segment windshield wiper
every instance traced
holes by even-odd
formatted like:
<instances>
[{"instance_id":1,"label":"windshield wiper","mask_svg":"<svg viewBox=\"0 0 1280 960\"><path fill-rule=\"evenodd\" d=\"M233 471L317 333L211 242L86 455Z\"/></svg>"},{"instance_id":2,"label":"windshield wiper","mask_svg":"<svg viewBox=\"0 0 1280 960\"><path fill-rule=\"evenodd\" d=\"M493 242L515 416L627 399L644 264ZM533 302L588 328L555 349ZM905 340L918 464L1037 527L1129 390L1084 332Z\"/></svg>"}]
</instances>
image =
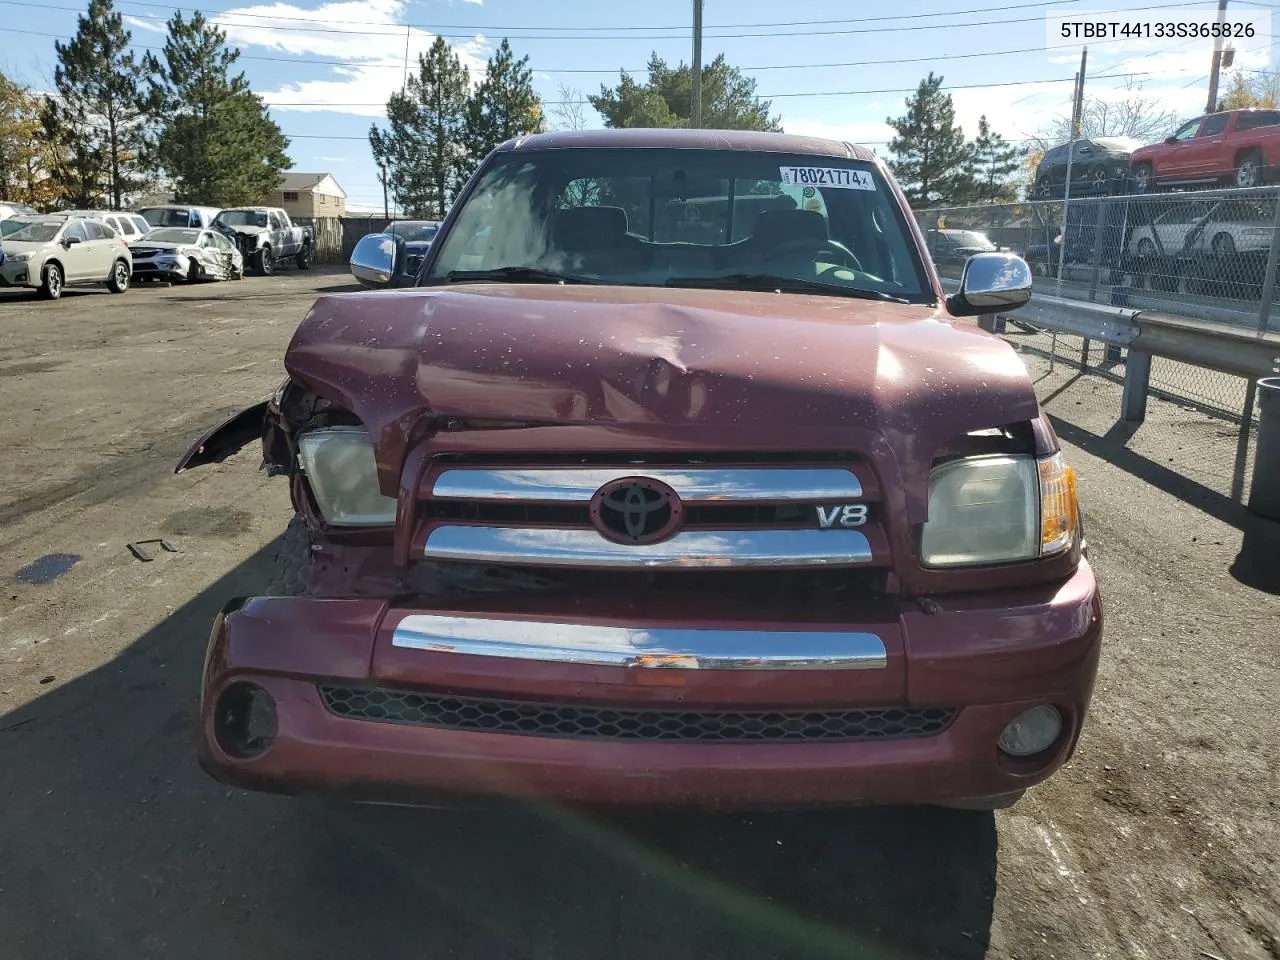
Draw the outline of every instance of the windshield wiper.
<instances>
[{"instance_id":1,"label":"windshield wiper","mask_svg":"<svg viewBox=\"0 0 1280 960\"><path fill-rule=\"evenodd\" d=\"M525 266L509 266L486 270L455 270L448 273L445 278L447 282L483 281L531 283L596 284L600 282L593 279L563 274L538 268Z\"/></svg>"},{"instance_id":2,"label":"windshield wiper","mask_svg":"<svg viewBox=\"0 0 1280 960\"><path fill-rule=\"evenodd\" d=\"M704 287L710 289L731 289L735 288L793 293L809 293L902 303L910 303L907 299L881 291L769 274L745 272L718 276L668 278L663 285L675 287Z\"/></svg>"}]
</instances>

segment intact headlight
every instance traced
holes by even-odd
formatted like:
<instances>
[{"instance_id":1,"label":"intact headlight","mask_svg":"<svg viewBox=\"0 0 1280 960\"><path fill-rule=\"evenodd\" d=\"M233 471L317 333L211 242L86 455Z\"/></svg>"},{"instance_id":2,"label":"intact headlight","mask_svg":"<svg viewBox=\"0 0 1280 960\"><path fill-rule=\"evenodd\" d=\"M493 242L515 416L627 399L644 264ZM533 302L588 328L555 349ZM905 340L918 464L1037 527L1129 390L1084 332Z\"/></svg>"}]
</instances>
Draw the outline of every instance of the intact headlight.
<instances>
[{"instance_id":1,"label":"intact headlight","mask_svg":"<svg viewBox=\"0 0 1280 960\"><path fill-rule=\"evenodd\" d=\"M921 559L926 566L945 567L1024 561L1057 554L1069 548L1079 525L1074 471L1065 466L1060 453L1039 460L1029 456L983 456L951 461L932 470L928 502L929 520L922 526Z\"/></svg>"},{"instance_id":2,"label":"intact headlight","mask_svg":"<svg viewBox=\"0 0 1280 960\"><path fill-rule=\"evenodd\" d=\"M379 488L373 447L367 431L360 427L341 426L316 430L298 437L299 456L313 493L326 521L334 525L379 525L394 523L397 499L382 495Z\"/></svg>"},{"instance_id":3,"label":"intact headlight","mask_svg":"<svg viewBox=\"0 0 1280 960\"><path fill-rule=\"evenodd\" d=\"M10 254L6 256L9 261L17 263L29 262L32 254L22 253L17 254Z\"/></svg>"}]
</instances>

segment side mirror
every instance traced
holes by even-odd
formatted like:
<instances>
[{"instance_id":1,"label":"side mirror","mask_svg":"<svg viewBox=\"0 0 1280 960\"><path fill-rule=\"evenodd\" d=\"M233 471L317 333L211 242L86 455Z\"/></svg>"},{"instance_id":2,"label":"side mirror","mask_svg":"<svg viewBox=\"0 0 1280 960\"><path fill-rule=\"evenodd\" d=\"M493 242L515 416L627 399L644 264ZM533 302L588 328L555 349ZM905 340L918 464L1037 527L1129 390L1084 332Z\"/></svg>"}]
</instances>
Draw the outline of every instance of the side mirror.
<instances>
[{"instance_id":1,"label":"side mirror","mask_svg":"<svg viewBox=\"0 0 1280 960\"><path fill-rule=\"evenodd\" d=\"M79 237L72 236L64 238L63 242L64 248L68 249L71 245L80 243L81 239Z\"/></svg>"},{"instance_id":2,"label":"side mirror","mask_svg":"<svg viewBox=\"0 0 1280 960\"><path fill-rule=\"evenodd\" d=\"M1178 141L1176 137L1171 135L1164 140L1164 143L1169 145L1176 144Z\"/></svg>"},{"instance_id":3,"label":"side mirror","mask_svg":"<svg viewBox=\"0 0 1280 960\"><path fill-rule=\"evenodd\" d=\"M351 255L350 268L353 277L367 288L393 287L404 268L405 258L404 240L394 234L380 233L367 235L358 241Z\"/></svg>"},{"instance_id":4,"label":"side mirror","mask_svg":"<svg viewBox=\"0 0 1280 960\"><path fill-rule=\"evenodd\" d=\"M960 281L960 290L946 299L946 306L949 313L957 317L970 316L1020 308L1029 301L1032 290L1032 273L1023 258L1007 253L982 253L968 257Z\"/></svg>"}]
</instances>

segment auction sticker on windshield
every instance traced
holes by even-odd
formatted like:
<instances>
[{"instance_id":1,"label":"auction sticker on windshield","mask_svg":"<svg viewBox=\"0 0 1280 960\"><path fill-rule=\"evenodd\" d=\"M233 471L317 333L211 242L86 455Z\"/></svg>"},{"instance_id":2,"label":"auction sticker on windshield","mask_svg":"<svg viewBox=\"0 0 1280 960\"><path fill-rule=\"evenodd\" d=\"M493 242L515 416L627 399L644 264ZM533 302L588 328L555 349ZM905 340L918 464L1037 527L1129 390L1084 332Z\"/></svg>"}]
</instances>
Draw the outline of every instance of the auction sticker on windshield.
<instances>
[{"instance_id":1,"label":"auction sticker on windshield","mask_svg":"<svg viewBox=\"0 0 1280 960\"><path fill-rule=\"evenodd\" d=\"M821 186L845 189L876 190L873 179L869 173L855 169L799 166L784 166L779 168L783 184L791 186Z\"/></svg>"}]
</instances>

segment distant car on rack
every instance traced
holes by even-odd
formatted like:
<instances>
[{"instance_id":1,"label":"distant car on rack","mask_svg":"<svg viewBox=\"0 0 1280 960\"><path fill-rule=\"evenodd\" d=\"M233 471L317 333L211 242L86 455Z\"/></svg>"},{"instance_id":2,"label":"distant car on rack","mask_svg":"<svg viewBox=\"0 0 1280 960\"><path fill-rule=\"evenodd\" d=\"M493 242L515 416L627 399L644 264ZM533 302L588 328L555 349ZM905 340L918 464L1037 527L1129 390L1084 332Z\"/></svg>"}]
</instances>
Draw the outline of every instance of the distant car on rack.
<instances>
[{"instance_id":1,"label":"distant car on rack","mask_svg":"<svg viewBox=\"0 0 1280 960\"><path fill-rule=\"evenodd\" d=\"M1077 139L1048 149L1037 166L1034 182L1034 196L1038 201L1064 197L1068 163L1071 167L1071 192L1073 196L1123 193L1128 181L1131 155L1142 146L1139 140L1127 137L1097 137Z\"/></svg>"},{"instance_id":2,"label":"distant car on rack","mask_svg":"<svg viewBox=\"0 0 1280 960\"><path fill-rule=\"evenodd\" d=\"M186 228L159 228L153 230L132 246L135 279L140 280L153 280L197 282L203 280L238 280L244 276L243 255L229 239L220 232L210 229Z\"/></svg>"},{"instance_id":3,"label":"distant car on rack","mask_svg":"<svg viewBox=\"0 0 1280 960\"><path fill-rule=\"evenodd\" d=\"M1146 225L1134 228L1129 243L1129 252L1136 265L1135 276L1155 288L1171 291L1176 289L1181 278L1186 278L1189 292L1213 292L1225 286L1238 287L1236 294L1245 293L1248 286L1260 289L1273 233L1274 201L1235 197L1181 201Z\"/></svg>"},{"instance_id":4,"label":"distant car on rack","mask_svg":"<svg viewBox=\"0 0 1280 960\"><path fill-rule=\"evenodd\" d=\"M1135 191L1142 193L1161 185L1180 184L1210 184L1248 188L1262 185L1280 166L1280 110L1245 109L1213 113L1187 121L1162 142L1136 150L1130 159Z\"/></svg>"}]
</instances>

